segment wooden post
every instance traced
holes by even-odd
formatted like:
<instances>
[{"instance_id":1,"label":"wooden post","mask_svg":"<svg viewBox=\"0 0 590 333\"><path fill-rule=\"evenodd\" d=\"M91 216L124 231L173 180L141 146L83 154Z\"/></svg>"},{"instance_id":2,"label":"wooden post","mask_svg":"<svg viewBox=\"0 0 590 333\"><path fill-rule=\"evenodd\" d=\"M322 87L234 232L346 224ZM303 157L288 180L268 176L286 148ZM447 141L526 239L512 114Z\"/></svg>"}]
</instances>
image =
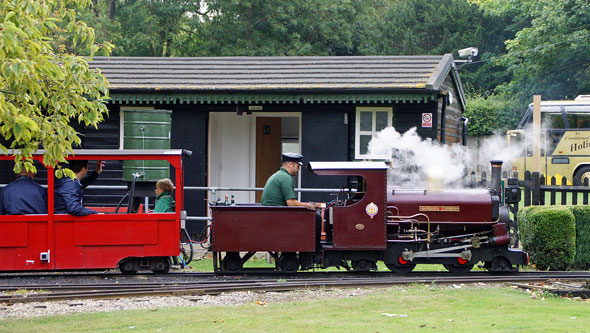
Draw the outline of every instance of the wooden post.
<instances>
[{"instance_id":1,"label":"wooden post","mask_svg":"<svg viewBox=\"0 0 590 333\"><path fill-rule=\"evenodd\" d=\"M555 205L556 201L556 192L555 190L551 190L550 193L550 205ZM555 177L551 177L551 185L554 186L556 185L556 179Z\"/></svg>"},{"instance_id":2,"label":"wooden post","mask_svg":"<svg viewBox=\"0 0 590 333\"><path fill-rule=\"evenodd\" d=\"M561 194L561 203L562 205L566 205L567 203L567 198L568 192L566 191L562 191ZM567 179L564 175L561 180L561 184L567 184Z\"/></svg>"},{"instance_id":3,"label":"wooden post","mask_svg":"<svg viewBox=\"0 0 590 333\"><path fill-rule=\"evenodd\" d=\"M541 95L533 95L533 139L533 155L532 172L541 172L541 163L540 148L542 143L541 140Z\"/></svg>"},{"instance_id":4,"label":"wooden post","mask_svg":"<svg viewBox=\"0 0 590 333\"><path fill-rule=\"evenodd\" d=\"M532 205L539 205L540 203L540 173L538 172L533 172L532 175Z\"/></svg>"},{"instance_id":5,"label":"wooden post","mask_svg":"<svg viewBox=\"0 0 590 333\"><path fill-rule=\"evenodd\" d=\"M524 205L526 206L530 206L531 204L531 176L530 171L526 170L524 176L524 201L525 199Z\"/></svg>"}]
</instances>

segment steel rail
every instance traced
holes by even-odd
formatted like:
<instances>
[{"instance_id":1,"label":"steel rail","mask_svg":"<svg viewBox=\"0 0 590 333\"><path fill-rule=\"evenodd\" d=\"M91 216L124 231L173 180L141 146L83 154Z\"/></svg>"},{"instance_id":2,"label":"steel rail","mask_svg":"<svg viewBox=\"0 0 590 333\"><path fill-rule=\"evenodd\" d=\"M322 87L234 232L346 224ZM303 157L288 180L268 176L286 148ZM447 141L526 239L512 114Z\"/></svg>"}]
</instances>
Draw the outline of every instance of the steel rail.
<instances>
[{"instance_id":1,"label":"steel rail","mask_svg":"<svg viewBox=\"0 0 590 333\"><path fill-rule=\"evenodd\" d=\"M590 278L590 272L559 272L555 275L550 272L538 272L546 274L534 274L507 275L458 275L418 276L378 277L366 278L319 279L261 280L203 281L179 285L175 282L165 283L148 283L143 285L140 283L127 285L109 284L70 285L52 286L56 292L51 293L47 292L23 294L8 294L0 295L0 302L11 303L33 302L95 298L154 296L211 295L227 292L244 291L286 291L304 288L325 287L378 287L416 283L440 284L461 283L475 283L479 282L488 283L522 282L543 281L550 279L584 280ZM13 290L25 289L36 290L32 286L22 285L20 286L8 286L1 287ZM66 288L81 289L72 291Z\"/></svg>"}]
</instances>

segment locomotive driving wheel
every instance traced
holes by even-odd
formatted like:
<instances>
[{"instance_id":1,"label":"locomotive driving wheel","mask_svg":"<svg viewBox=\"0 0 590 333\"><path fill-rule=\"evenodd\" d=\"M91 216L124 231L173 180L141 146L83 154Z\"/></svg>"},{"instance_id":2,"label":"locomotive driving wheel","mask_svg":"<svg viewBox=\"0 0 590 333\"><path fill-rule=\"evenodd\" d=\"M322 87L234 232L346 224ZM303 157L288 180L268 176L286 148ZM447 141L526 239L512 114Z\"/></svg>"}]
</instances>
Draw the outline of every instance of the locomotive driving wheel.
<instances>
[{"instance_id":1,"label":"locomotive driving wheel","mask_svg":"<svg viewBox=\"0 0 590 333\"><path fill-rule=\"evenodd\" d=\"M409 273L415 268L416 264L413 262L406 260L400 255L395 263L387 263L385 264L387 268L391 271L395 273L401 274L405 274Z\"/></svg>"},{"instance_id":2,"label":"locomotive driving wheel","mask_svg":"<svg viewBox=\"0 0 590 333\"><path fill-rule=\"evenodd\" d=\"M454 264L443 264L443 265L448 271L452 273L461 274L469 272L474 266L474 264L463 264L458 263Z\"/></svg>"},{"instance_id":3,"label":"locomotive driving wheel","mask_svg":"<svg viewBox=\"0 0 590 333\"><path fill-rule=\"evenodd\" d=\"M491 272L497 273L500 272L512 272L514 269L508 259L503 257L496 257L490 262L486 262L484 267L488 269Z\"/></svg>"}]
</instances>

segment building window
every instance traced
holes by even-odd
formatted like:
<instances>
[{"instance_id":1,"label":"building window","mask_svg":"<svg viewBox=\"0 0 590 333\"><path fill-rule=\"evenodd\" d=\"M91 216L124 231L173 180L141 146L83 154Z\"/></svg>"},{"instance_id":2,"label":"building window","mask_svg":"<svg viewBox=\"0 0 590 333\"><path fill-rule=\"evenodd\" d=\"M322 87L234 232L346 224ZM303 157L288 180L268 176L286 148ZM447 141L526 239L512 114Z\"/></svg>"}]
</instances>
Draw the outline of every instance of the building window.
<instances>
[{"instance_id":1,"label":"building window","mask_svg":"<svg viewBox=\"0 0 590 333\"><path fill-rule=\"evenodd\" d=\"M368 152L368 145L372 138L378 134L381 130L392 126L393 110L391 107L356 107L356 114L355 145L355 159L361 159L369 157Z\"/></svg>"}]
</instances>

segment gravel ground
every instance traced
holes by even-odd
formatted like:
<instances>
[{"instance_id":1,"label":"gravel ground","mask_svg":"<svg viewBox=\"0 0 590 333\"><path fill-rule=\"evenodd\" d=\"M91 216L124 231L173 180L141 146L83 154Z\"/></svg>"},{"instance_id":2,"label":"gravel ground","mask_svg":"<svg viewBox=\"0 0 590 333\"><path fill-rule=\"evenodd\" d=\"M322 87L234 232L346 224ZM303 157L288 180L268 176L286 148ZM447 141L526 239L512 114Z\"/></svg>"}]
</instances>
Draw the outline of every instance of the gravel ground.
<instances>
[{"instance_id":1,"label":"gravel ground","mask_svg":"<svg viewBox=\"0 0 590 333\"><path fill-rule=\"evenodd\" d=\"M65 314L142 309L149 309L182 306L188 307L195 306L207 306L211 305L234 306L248 304L268 305L266 304L312 299L316 299L352 297L364 295L378 291L379 289L360 288L356 289L321 289L313 290L309 289L286 292L241 292L223 293L219 295L211 296L207 295L189 296L142 297L94 300L90 299L62 301L7 304L0 304L0 319L15 318L27 318Z\"/></svg>"}]
</instances>

